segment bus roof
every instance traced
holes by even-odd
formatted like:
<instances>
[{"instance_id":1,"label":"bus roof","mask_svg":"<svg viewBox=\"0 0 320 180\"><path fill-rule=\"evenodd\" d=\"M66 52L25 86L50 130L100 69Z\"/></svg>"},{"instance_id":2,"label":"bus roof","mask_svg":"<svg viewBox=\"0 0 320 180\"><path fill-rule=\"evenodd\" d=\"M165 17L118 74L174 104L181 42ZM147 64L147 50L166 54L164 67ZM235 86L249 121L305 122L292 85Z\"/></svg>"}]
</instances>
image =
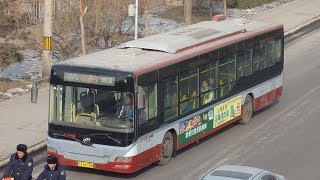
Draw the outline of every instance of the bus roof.
<instances>
[{"instance_id":1,"label":"bus roof","mask_svg":"<svg viewBox=\"0 0 320 180\"><path fill-rule=\"evenodd\" d=\"M158 34L132 41L127 42L117 47L74 58L61 63L56 66L72 66L93 68L106 69L126 72L130 72L136 75L140 75L162 67L168 66L169 65L218 48L270 31L281 28L283 25L275 25L267 23L250 21L242 22L231 19L227 19L222 21L205 21L189 26L184 27L165 33Z\"/></svg>"}]
</instances>

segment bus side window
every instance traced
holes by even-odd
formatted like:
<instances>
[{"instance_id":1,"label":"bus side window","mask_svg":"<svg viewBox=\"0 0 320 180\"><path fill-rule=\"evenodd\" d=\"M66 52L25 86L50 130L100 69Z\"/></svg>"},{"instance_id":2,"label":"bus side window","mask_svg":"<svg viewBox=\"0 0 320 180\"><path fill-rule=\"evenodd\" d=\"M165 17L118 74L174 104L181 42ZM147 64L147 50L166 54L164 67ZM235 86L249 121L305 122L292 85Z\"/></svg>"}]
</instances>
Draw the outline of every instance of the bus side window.
<instances>
[{"instance_id":1,"label":"bus side window","mask_svg":"<svg viewBox=\"0 0 320 180\"><path fill-rule=\"evenodd\" d=\"M266 34L262 35L261 35L255 38L254 42L253 57L253 71L261 70L267 67L267 38Z\"/></svg>"},{"instance_id":2,"label":"bus side window","mask_svg":"<svg viewBox=\"0 0 320 180\"><path fill-rule=\"evenodd\" d=\"M216 99L217 92L217 56L212 56L213 59L209 59L212 60L208 64L201 66L199 70L200 70L200 92L201 96L200 97L200 101L201 105L203 105L207 104ZM210 58L210 57L211 56L207 57Z\"/></svg>"},{"instance_id":3,"label":"bus side window","mask_svg":"<svg viewBox=\"0 0 320 180\"><path fill-rule=\"evenodd\" d=\"M179 86L180 88L180 114L184 114L198 107L198 98L199 94L198 89L199 85L198 84L198 68L196 68L189 71L184 72L180 74Z\"/></svg>"},{"instance_id":4,"label":"bus side window","mask_svg":"<svg viewBox=\"0 0 320 180\"><path fill-rule=\"evenodd\" d=\"M246 40L245 43L245 75L247 76L251 74L252 72L252 55L253 47L252 40Z\"/></svg>"},{"instance_id":5,"label":"bus side window","mask_svg":"<svg viewBox=\"0 0 320 180\"><path fill-rule=\"evenodd\" d=\"M267 34L264 34L264 36L263 34L259 40L260 42L260 49L261 47L260 54L260 69L265 69L267 66L267 51L268 39Z\"/></svg>"},{"instance_id":6,"label":"bus side window","mask_svg":"<svg viewBox=\"0 0 320 180\"><path fill-rule=\"evenodd\" d=\"M220 97L223 97L229 94L231 91L235 83L234 83L236 75L235 69L236 71L235 64L235 44L232 45L228 46L227 48L223 48L219 50L219 75L220 93Z\"/></svg>"},{"instance_id":7,"label":"bus side window","mask_svg":"<svg viewBox=\"0 0 320 180\"><path fill-rule=\"evenodd\" d=\"M237 43L237 52L236 56L237 72L237 79L239 79L239 78L244 76L245 74L245 46L244 41Z\"/></svg>"},{"instance_id":8,"label":"bus side window","mask_svg":"<svg viewBox=\"0 0 320 180\"><path fill-rule=\"evenodd\" d=\"M268 40L268 66L271 66L275 64L276 58L276 48L275 50L276 46L276 41L274 37L273 38L273 33L271 33L273 32L269 33Z\"/></svg>"},{"instance_id":9,"label":"bus side window","mask_svg":"<svg viewBox=\"0 0 320 180\"><path fill-rule=\"evenodd\" d=\"M259 70L259 66L260 50L260 44L258 38L256 38L253 43L253 53L252 55L253 63L252 67L253 71L254 72L258 70Z\"/></svg>"},{"instance_id":10,"label":"bus side window","mask_svg":"<svg viewBox=\"0 0 320 180\"><path fill-rule=\"evenodd\" d=\"M268 34L268 66L272 66L273 65L281 60L282 52L282 47L281 34L282 30L280 29L273 31Z\"/></svg>"},{"instance_id":11,"label":"bus side window","mask_svg":"<svg viewBox=\"0 0 320 180\"><path fill-rule=\"evenodd\" d=\"M209 82L210 86L212 89L213 100L216 100L218 95L218 82L217 84L218 78L218 69L217 71L218 67L218 58L217 56L217 60L216 60L210 64L210 78Z\"/></svg>"},{"instance_id":12,"label":"bus side window","mask_svg":"<svg viewBox=\"0 0 320 180\"><path fill-rule=\"evenodd\" d=\"M140 92L138 93L144 94L144 98L137 98L137 102L138 101L144 100L144 106L137 110L138 111L137 115L138 129L138 135L140 136L150 132L158 127L158 74L158 70L142 75L141 75L137 78L137 82L138 86L143 88L136 89Z\"/></svg>"},{"instance_id":13,"label":"bus side window","mask_svg":"<svg viewBox=\"0 0 320 180\"><path fill-rule=\"evenodd\" d=\"M277 62L281 61L283 48L282 39L282 29L279 29L275 31L273 37L274 35L275 41L275 46L274 48L276 60L275 58L276 63Z\"/></svg>"},{"instance_id":14,"label":"bus side window","mask_svg":"<svg viewBox=\"0 0 320 180\"><path fill-rule=\"evenodd\" d=\"M178 88L177 83L178 79L177 76L173 76L168 78L163 81L164 85L164 90L163 88L164 96L164 122L167 122L178 116L178 92L177 94Z\"/></svg>"},{"instance_id":15,"label":"bus side window","mask_svg":"<svg viewBox=\"0 0 320 180\"><path fill-rule=\"evenodd\" d=\"M157 85L156 83L145 87L143 87L143 90L145 94L146 99L145 104L145 108L143 109L139 109L139 113L138 118L139 124L141 124L146 122L156 117L157 117Z\"/></svg>"}]
</instances>

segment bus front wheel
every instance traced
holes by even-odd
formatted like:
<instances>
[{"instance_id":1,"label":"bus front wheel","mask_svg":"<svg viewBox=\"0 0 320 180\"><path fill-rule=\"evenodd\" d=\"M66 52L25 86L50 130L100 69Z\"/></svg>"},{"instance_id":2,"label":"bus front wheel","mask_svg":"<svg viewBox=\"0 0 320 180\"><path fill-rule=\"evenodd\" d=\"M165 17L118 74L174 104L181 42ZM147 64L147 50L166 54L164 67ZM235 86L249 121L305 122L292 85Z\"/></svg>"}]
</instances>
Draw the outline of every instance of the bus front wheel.
<instances>
[{"instance_id":1,"label":"bus front wheel","mask_svg":"<svg viewBox=\"0 0 320 180\"><path fill-rule=\"evenodd\" d=\"M162 147L161 158L158 164L162 166L168 164L170 161L172 157L173 153L173 137L172 133L168 131L165 135L162 142Z\"/></svg>"},{"instance_id":2,"label":"bus front wheel","mask_svg":"<svg viewBox=\"0 0 320 180\"><path fill-rule=\"evenodd\" d=\"M253 100L252 96L248 95L247 95L245 99L244 106L243 105L243 110L242 119L240 121L241 124L245 124L249 123L250 119L252 118L253 112Z\"/></svg>"}]
</instances>

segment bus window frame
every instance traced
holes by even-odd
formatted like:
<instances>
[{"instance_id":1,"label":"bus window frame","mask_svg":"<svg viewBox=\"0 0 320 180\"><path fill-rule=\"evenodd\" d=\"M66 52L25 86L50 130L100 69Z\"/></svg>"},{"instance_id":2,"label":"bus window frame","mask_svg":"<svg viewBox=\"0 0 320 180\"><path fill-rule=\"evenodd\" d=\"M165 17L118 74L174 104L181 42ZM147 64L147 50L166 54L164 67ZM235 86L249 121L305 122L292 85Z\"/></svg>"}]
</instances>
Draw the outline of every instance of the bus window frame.
<instances>
[{"instance_id":1,"label":"bus window frame","mask_svg":"<svg viewBox=\"0 0 320 180\"><path fill-rule=\"evenodd\" d=\"M198 67L199 70L199 108L205 107L206 106L217 100L218 96L218 92L219 86L218 79L219 65L218 61L219 55L218 50L214 50L200 55L200 60L204 59L203 61L207 62ZM203 79L202 71L207 71L208 75L207 75L209 79L207 81L208 84L211 89L207 91L203 92L201 92L201 88ZM203 103L202 101L203 96L208 93L213 93L213 98L210 102L206 103ZM214 78L214 82L213 86L209 83L212 83L210 81L212 78L212 70L215 69Z\"/></svg>"},{"instance_id":2,"label":"bus window frame","mask_svg":"<svg viewBox=\"0 0 320 180\"><path fill-rule=\"evenodd\" d=\"M138 137L139 137L145 134L153 131L159 128L159 81L159 71L157 70L155 71L150 72L141 75L136 78L137 80L137 86L146 87L148 87L156 84L157 92L156 96L157 100L157 114L156 116L149 119L149 113L147 118L148 119L142 122L144 123L140 123L140 111L137 106L138 100L136 101L135 110L135 117L136 121L135 122L137 131L136 132ZM155 121L155 125L151 127L149 126L150 122L152 122ZM138 97L138 92L136 92L136 97ZM146 107L144 108L148 108L150 107ZM149 101L148 104L149 106Z\"/></svg>"}]
</instances>

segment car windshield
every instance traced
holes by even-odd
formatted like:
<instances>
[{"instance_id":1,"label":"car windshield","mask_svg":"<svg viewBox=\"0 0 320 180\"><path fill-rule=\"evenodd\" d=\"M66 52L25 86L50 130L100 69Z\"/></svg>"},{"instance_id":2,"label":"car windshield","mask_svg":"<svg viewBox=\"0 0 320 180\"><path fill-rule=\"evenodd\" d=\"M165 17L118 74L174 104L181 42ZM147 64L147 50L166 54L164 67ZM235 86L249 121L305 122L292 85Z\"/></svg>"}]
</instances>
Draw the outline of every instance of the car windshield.
<instances>
[{"instance_id":1,"label":"car windshield","mask_svg":"<svg viewBox=\"0 0 320 180\"><path fill-rule=\"evenodd\" d=\"M59 125L106 131L129 133L133 132L133 123L134 111L133 105L134 101L133 94L128 92L124 92L101 89L88 88L84 87L78 87L58 85L52 85L50 89L50 123Z\"/></svg>"}]
</instances>

